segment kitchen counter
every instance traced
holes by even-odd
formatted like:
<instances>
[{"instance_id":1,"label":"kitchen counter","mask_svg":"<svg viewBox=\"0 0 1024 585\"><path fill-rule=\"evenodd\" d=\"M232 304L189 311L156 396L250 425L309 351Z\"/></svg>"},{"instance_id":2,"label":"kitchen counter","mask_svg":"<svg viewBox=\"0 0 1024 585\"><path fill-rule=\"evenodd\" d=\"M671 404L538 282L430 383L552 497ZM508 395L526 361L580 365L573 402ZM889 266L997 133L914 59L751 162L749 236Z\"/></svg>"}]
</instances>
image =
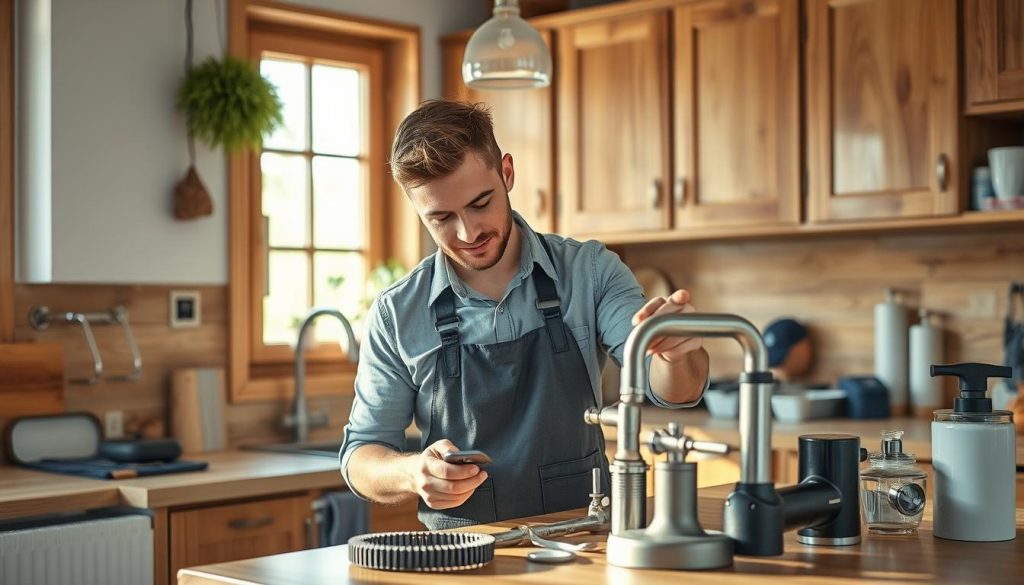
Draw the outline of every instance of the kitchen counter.
<instances>
[{"instance_id":1,"label":"kitchen counter","mask_svg":"<svg viewBox=\"0 0 1024 585\"><path fill-rule=\"evenodd\" d=\"M931 461L931 420L906 417L896 417L887 419L828 419L814 420L798 423L782 423L772 420L772 450L797 451L799 435L818 433L840 433L858 435L861 439L861 446L871 451L879 451L881 441L880 432L884 430L904 430L903 447L905 452L912 453L921 461ZM662 427L673 421L681 423L684 433L696 439L723 442L735 446L739 445L738 419L712 418L706 410L689 409L673 410L654 407L643 407L641 417L643 438L653 429ZM1024 435L1016 435L1016 460L1018 467L1024 466ZM615 440L617 428L604 427L606 440L610 442Z\"/></svg>"},{"instance_id":2,"label":"kitchen counter","mask_svg":"<svg viewBox=\"0 0 1024 585\"><path fill-rule=\"evenodd\" d=\"M455 575L376 571L349 565L346 545L185 569L178 573L178 585L217 585L221 584L298 585L381 583L401 584L438 583L556 583L663 584L692 583L755 585L762 583L821 583L883 582L889 585L931 583L1019 583L1024 569L1024 509L1017 509L1017 539L995 543L968 543L938 539L932 535L930 506L917 536L883 537L864 534L862 544L848 547L815 547L797 543L794 531L786 534L784 555L776 557L737 557L733 566L720 570L692 572L621 569L607 564L603 550L581 554L577 561L563 565L541 565L528 562L524 557L536 547L497 548L494 561L484 567ZM699 490L699 514L704 528L720 528L722 502L732 486L718 486ZM561 513L467 529L482 532L498 532L525 522L551 522L583 514L578 511ZM583 535L565 540L604 542L602 535Z\"/></svg>"},{"instance_id":3,"label":"kitchen counter","mask_svg":"<svg viewBox=\"0 0 1024 585\"><path fill-rule=\"evenodd\" d=\"M181 473L122 480L101 480L35 471L11 466L0 466L0 519L119 505L143 508L162 508L260 496L291 491L344 487L344 483L338 469L337 460L332 458L245 451L226 451L222 452L183 455L182 459L207 461L210 465L206 471Z\"/></svg>"}]
</instances>

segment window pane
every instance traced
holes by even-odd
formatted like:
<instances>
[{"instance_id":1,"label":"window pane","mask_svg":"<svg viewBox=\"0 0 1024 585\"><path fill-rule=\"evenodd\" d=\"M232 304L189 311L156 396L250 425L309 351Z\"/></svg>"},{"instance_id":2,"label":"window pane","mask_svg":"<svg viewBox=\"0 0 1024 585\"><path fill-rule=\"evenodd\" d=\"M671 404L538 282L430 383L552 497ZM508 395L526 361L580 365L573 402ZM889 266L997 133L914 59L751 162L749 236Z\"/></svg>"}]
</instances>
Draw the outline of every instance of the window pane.
<instances>
[{"instance_id":1,"label":"window pane","mask_svg":"<svg viewBox=\"0 0 1024 585\"><path fill-rule=\"evenodd\" d=\"M262 183L262 213L269 217L269 246L274 247L305 247L309 244L308 177L307 159L302 155L285 155L264 152L261 157Z\"/></svg>"},{"instance_id":2,"label":"window pane","mask_svg":"<svg viewBox=\"0 0 1024 585\"><path fill-rule=\"evenodd\" d=\"M264 143L264 147L284 150L305 151L307 147L307 89L306 78L307 70L305 64L300 62L269 59L262 59L260 66L261 74L276 87L278 96L282 102L282 110L283 122Z\"/></svg>"},{"instance_id":3,"label":"window pane","mask_svg":"<svg viewBox=\"0 0 1024 585\"><path fill-rule=\"evenodd\" d=\"M308 292L309 272L309 262L307 253L288 251L272 251L269 256L268 277L269 285L269 294L263 299L263 340L265 344L292 344L296 342L298 327L309 308Z\"/></svg>"},{"instance_id":4,"label":"window pane","mask_svg":"<svg viewBox=\"0 0 1024 585\"><path fill-rule=\"evenodd\" d=\"M315 156L312 162L314 207L314 248L327 248L362 249L364 245L364 217L363 202L364 198L361 164L358 160L319 156Z\"/></svg>"},{"instance_id":5,"label":"window pane","mask_svg":"<svg viewBox=\"0 0 1024 585\"><path fill-rule=\"evenodd\" d=\"M360 87L360 73L355 69L324 65L312 65L313 150L318 153L357 156L362 152L362 139Z\"/></svg>"},{"instance_id":6,"label":"window pane","mask_svg":"<svg viewBox=\"0 0 1024 585\"><path fill-rule=\"evenodd\" d=\"M354 332L358 335L361 329L363 297L365 290L365 264L362 254L356 253L316 252L314 256L314 297L316 305L337 308L353 325ZM343 338L344 334L340 324L334 319L324 318L316 323L316 339L322 341L330 341Z\"/></svg>"}]
</instances>

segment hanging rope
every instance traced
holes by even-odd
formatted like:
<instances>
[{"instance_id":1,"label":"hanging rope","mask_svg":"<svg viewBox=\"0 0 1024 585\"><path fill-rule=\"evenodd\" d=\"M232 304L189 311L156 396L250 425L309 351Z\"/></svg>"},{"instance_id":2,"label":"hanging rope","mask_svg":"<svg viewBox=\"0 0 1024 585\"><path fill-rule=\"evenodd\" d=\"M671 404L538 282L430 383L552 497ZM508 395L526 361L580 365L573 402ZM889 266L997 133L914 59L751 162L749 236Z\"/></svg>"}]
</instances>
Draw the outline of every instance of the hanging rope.
<instances>
[{"instance_id":1,"label":"hanging rope","mask_svg":"<svg viewBox=\"0 0 1024 585\"><path fill-rule=\"evenodd\" d=\"M194 64L194 58L193 54L194 50L192 10L193 0L186 0L186 12L185 16L187 41L185 65L185 72L186 76L190 73ZM190 131L187 138L190 166L195 166L195 148L194 139Z\"/></svg>"}]
</instances>

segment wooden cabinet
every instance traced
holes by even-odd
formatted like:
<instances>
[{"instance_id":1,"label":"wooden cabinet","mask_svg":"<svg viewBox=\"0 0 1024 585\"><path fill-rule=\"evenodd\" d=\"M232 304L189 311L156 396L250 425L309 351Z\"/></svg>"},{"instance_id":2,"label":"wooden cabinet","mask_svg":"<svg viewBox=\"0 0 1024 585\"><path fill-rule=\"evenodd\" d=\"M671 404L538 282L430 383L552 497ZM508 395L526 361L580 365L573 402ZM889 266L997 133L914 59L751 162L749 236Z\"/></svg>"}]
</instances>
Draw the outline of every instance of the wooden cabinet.
<instances>
[{"instance_id":1,"label":"wooden cabinet","mask_svg":"<svg viewBox=\"0 0 1024 585\"><path fill-rule=\"evenodd\" d=\"M415 499L409 502L394 505L370 504L370 510L369 527L371 532L416 531L426 529L417 519L418 503L420 499Z\"/></svg>"},{"instance_id":2,"label":"wooden cabinet","mask_svg":"<svg viewBox=\"0 0 1024 585\"><path fill-rule=\"evenodd\" d=\"M799 16L797 0L712 0L679 6L674 11L674 113L675 177L673 185L674 228L683 229L708 225L744 225L795 224L800 221Z\"/></svg>"},{"instance_id":3,"label":"wooden cabinet","mask_svg":"<svg viewBox=\"0 0 1024 585\"><path fill-rule=\"evenodd\" d=\"M553 117L553 91L551 87L526 90L476 90L469 88L462 82L461 63L468 35L460 35L444 39L442 46L445 66L444 93L446 98L474 102L484 102L490 106L493 120L495 137L502 152L512 154L516 178L510 194L513 209L520 213L533 229L540 232L551 232L555 230L554 134ZM551 35L549 31L540 31L547 43L551 47Z\"/></svg>"},{"instance_id":4,"label":"wooden cabinet","mask_svg":"<svg viewBox=\"0 0 1024 585\"><path fill-rule=\"evenodd\" d=\"M809 0L806 5L808 32L806 51L807 126L809 218L814 222L941 215L959 212L958 149L957 0Z\"/></svg>"},{"instance_id":5,"label":"wooden cabinet","mask_svg":"<svg viewBox=\"0 0 1024 585\"><path fill-rule=\"evenodd\" d=\"M307 535L307 519L311 519L311 496L304 494L262 500L170 512L170 555L171 583L175 582L177 571L185 567L244 559L300 550L314 546L315 535Z\"/></svg>"},{"instance_id":6,"label":"wooden cabinet","mask_svg":"<svg viewBox=\"0 0 1024 585\"><path fill-rule=\"evenodd\" d=\"M668 13L658 10L568 25L557 29L558 63L556 78L558 101L558 179L560 202L559 230L573 235L668 229L669 128Z\"/></svg>"},{"instance_id":7,"label":"wooden cabinet","mask_svg":"<svg viewBox=\"0 0 1024 585\"><path fill-rule=\"evenodd\" d=\"M965 93L968 113L998 112L1024 109L1024 0L964 0Z\"/></svg>"}]
</instances>

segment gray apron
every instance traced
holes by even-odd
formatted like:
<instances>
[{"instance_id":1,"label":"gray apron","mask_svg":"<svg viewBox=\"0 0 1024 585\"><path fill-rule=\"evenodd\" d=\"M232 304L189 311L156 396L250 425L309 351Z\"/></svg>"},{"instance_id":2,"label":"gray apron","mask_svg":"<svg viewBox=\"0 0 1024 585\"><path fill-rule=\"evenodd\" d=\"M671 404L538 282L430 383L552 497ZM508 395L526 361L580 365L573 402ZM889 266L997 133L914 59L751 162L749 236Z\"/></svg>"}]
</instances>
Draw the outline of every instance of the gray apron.
<instances>
[{"instance_id":1,"label":"gray apron","mask_svg":"<svg viewBox=\"0 0 1024 585\"><path fill-rule=\"evenodd\" d=\"M592 468L601 467L605 489L609 478L604 438L600 427L583 423L585 409L597 406L584 359L571 333L563 321L558 296L553 282L536 263L532 275L545 325L511 341L488 344L460 344L454 294L449 286L438 298L434 306L435 324L441 340L432 392L430 426L421 447L446 438L462 449L477 449L486 452L494 462L484 467L490 475L461 506L444 510L432 510L420 499L418 517L429 529L436 530L542 514L588 506ZM547 243L541 240L549 256Z\"/></svg>"}]
</instances>

